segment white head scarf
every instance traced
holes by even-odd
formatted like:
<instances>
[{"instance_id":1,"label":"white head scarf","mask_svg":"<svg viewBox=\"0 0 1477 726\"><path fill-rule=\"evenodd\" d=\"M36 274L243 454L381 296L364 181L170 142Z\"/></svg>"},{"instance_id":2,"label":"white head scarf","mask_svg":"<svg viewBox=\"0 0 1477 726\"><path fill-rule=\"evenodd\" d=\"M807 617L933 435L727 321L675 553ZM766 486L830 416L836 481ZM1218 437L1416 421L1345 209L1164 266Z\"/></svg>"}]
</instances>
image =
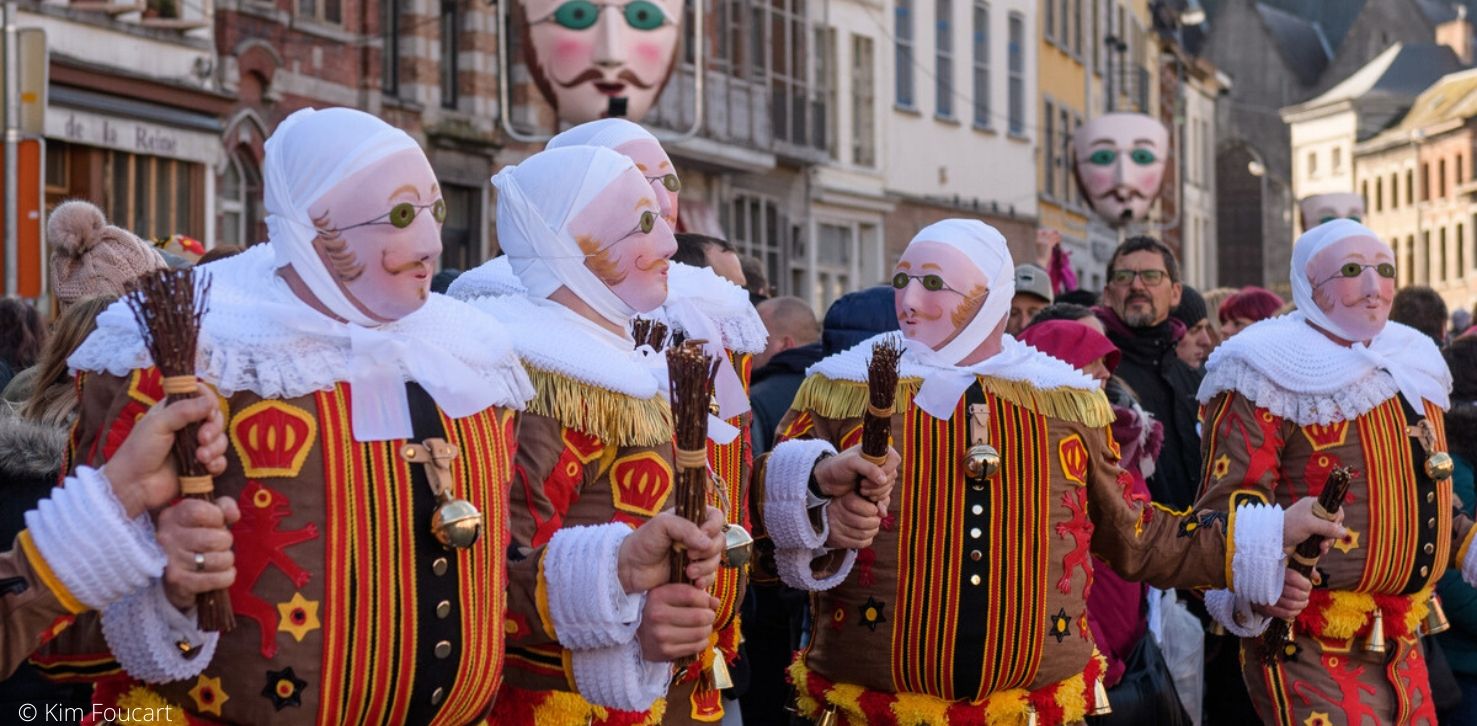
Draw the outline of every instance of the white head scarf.
<instances>
[{"instance_id":1,"label":"white head scarf","mask_svg":"<svg viewBox=\"0 0 1477 726\"><path fill-rule=\"evenodd\" d=\"M1431 356L1424 347L1411 344L1407 329L1396 324L1389 324L1369 342L1355 342L1350 349L1370 364L1389 373L1409 403L1418 409L1423 398L1445 409L1449 405L1450 373L1440 355ZM1347 332L1328 317L1313 300L1313 284L1309 281L1309 269L1314 258L1321 252L1347 239L1365 237L1377 240L1389 250L1388 245L1374 232L1358 222L1341 218L1317 226L1303 234L1295 243L1291 262L1290 281L1297 310L1291 316L1307 321L1345 340L1354 341L1358 337Z\"/></svg>"},{"instance_id":2,"label":"white head scarf","mask_svg":"<svg viewBox=\"0 0 1477 726\"><path fill-rule=\"evenodd\" d=\"M624 118L605 118L577 125L553 137L546 145L546 149L554 149L580 145L601 147L613 149L632 141L645 140L660 144L654 135L641 126Z\"/></svg>"},{"instance_id":3,"label":"white head scarf","mask_svg":"<svg viewBox=\"0 0 1477 726\"><path fill-rule=\"evenodd\" d=\"M318 299L336 315L360 326L373 327L378 325L348 299L311 244L318 234L308 209L343 180L393 153L421 147L407 133L369 114L351 108L331 108L319 111L310 108L299 110L281 122L265 144L265 159L263 167L266 220L278 267L290 265Z\"/></svg>"},{"instance_id":4,"label":"white head scarf","mask_svg":"<svg viewBox=\"0 0 1477 726\"><path fill-rule=\"evenodd\" d=\"M383 325L367 316L349 300L312 245L318 234L309 214L309 207L350 176L395 153L420 147L409 135L364 112L344 107L321 110L303 109L286 118L267 141L263 175L267 222L276 268L290 265L321 303L339 317L350 322L346 325L317 314L304 314L299 307L262 305L262 314L276 317L279 324L310 335L349 338L352 429L356 440L371 441L409 438L413 433L402 370L410 372L449 416L464 417L493 405L497 396L473 368L445 349L417 340L400 326Z\"/></svg>"},{"instance_id":5,"label":"white head scarf","mask_svg":"<svg viewBox=\"0 0 1477 726\"><path fill-rule=\"evenodd\" d=\"M954 338L937 351L918 341L906 340L904 344L912 360L930 370L914 401L932 416L947 420L976 375L985 374L1011 356L994 356L978 365L960 368L960 362L984 343L1008 314L1014 291L1014 264L1004 237L994 228L978 220L948 219L929 225L915 235L909 245L927 242L944 244L961 252L987 277L988 297L975 315Z\"/></svg>"},{"instance_id":6,"label":"white head scarf","mask_svg":"<svg viewBox=\"0 0 1477 726\"><path fill-rule=\"evenodd\" d=\"M546 298L560 287L566 287L610 322L622 327L638 312L628 305L585 265L586 255L568 230L568 223L623 172L638 173L630 159L612 150L590 146L575 146L539 152L518 165L503 168L491 181L499 192L497 204L498 239L514 271L532 298Z\"/></svg>"}]
</instances>

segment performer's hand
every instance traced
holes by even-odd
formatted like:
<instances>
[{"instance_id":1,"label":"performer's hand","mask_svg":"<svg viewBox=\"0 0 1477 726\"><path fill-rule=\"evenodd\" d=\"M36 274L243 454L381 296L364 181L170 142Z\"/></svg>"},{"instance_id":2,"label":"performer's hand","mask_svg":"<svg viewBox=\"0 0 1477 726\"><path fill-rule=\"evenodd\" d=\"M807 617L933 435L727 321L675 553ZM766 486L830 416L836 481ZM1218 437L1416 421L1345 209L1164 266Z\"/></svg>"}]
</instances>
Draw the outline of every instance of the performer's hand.
<instances>
[{"instance_id":1,"label":"performer's hand","mask_svg":"<svg viewBox=\"0 0 1477 726\"><path fill-rule=\"evenodd\" d=\"M1312 535L1320 535L1333 542L1346 537L1347 531L1341 524L1344 512L1342 506L1331 521L1322 519L1313 513L1313 505L1317 502L1315 497L1304 497L1287 508L1284 517L1284 548L1292 549Z\"/></svg>"},{"instance_id":2,"label":"performer's hand","mask_svg":"<svg viewBox=\"0 0 1477 726\"><path fill-rule=\"evenodd\" d=\"M713 582L724 545L722 512L709 506L707 519L701 527L678 516L671 510L662 512L631 533L622 543L618 557L618 573L624 591L629 594L648 591L670 581L670 558L676 545L681 544L689 553L688 577L704 589Z\"/></svg>"},{"instance_id":3,"label":"performer's hand","mask_svg":"<svg viewBox=\"0 0 1477 726\"><path fill-rule=\"evenodd\" d=\"M1261 615L1286 620L1292 620L1308 606L1313 584L1305 577L1292 569L1285 569L1284 588L1278 602L1270 606L1252 605L1253 611Z\"/></svg>"},{"instance_id":4,"label":"performer's hand","mask_svg":"<svg viewBox=\"0 0 1477 726\"><path fill-rule=\"evenodd\" d=\"M156 404L138 421L103 471L112 486L114 493L130 518L165 505L179 495L179 485L172 453L177 431L192 423L203 421L198 433L197 457L213 476L224 471L226 464L224 456L227 444L223 419L216 396L206 385L199 384L200 396L166 405Z\"/></svg>"},{"instance_id":5,"label":"performer's hand","mask_svg":"<svg viewBox=\"0 0 1477 726\"><path fill-rule=\"evenodd\" d=\"M885 498L890 492L901 458L890 446L887 461L880 467L862 458L860 446L854 446L835 456L825 458L816 465L813 473L817 484L824 495L834 498L859 488L864 492L876 494L875 498Z\"/></svg>"},{"instance_id":6,"label":"performer's hand","mask_svg":"<svg viewBox=\"0 0 1477 726\"><path fill-rule=\"evenodd\" d=\"M879 505L870 502L855 491L832 499L825 511L829 522L829 533L826 546L839 549L860 549L870 546L880 527L882 517Z\"/></svg>"},{"instance_id":7,"label":"performer's hand","mask_svg":"<svg viewBox=\"0 0 1477 726\"><path fill-rule=\"evenodd\" d=\"M197 499L185 499L166 509L159 515L156 536L167 558L163 581L168 600L183 612L194 606L197 594L230 588L236 577L232 547L233 537L228 528L241 517L235 500L222 496L213 503ZM197 565L196 554L203 555L203 567Z\"/></svg>"},{"instance_id":8,"label":"performer's hand","mask_svg":"<svg viewBox=\"0 0 1477 726\"><path fill-rule=\"evenodd\" d=\"M654 662L669 661L699 653L707 647L720 601L703 590L684 584L663 584L648 592L637 636L645 660Z\"/></svg>"}]
</instances>

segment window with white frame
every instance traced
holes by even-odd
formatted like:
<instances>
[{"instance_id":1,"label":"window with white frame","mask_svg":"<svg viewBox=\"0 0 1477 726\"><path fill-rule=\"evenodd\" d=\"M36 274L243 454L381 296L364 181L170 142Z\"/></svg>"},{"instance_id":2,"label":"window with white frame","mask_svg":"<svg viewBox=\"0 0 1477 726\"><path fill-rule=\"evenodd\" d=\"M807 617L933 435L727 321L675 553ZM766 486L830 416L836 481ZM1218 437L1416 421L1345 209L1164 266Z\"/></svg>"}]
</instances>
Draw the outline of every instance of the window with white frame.
<instances>
[{"instance_id":1,"label":"window with white frame","mask_svg":"<svg viewBox=\"0 0 1477 726\"><path fill-rule=\"evenodd\" d=\"M1043 136L1043 160L1044 190L1047 196L1054 196L1056 192L1056 151L1055 104L1050 100L1043 100L1043 117L1044 121Z\"/></svg>"},{"instance_id":2,"label":"window with white frame","mask_svg":"<svg viewBox=\"0 0 1477 726\"><path fill-rule=\"evenodd\" d=\"M952 0L935 0L935 60L935 111L938 116L948 118L953 117L953 85Z\"/></svg>"},{"instance_id":3,"label":"window with white frame","mask_svg":"<svg viewBox=\"0 0 1477 726\"><path fill-rule=\"evenodd\" d=\"M814 121L815 125L813 145L825 149L831 159L838 159L839 149L836 141L837 91L837 53L835 28L817 27L814 32L815 62L815 92L817 99Z\"/></svg>"},{"instance_id":4,"label":"window with white frame","mask_svg":"<svg viewBox=\"0 0 1477 726\"><path fill-rule=\"evenodd\" d=\"M333 24L338 24L342 22L342 5L341 0L297 0L298 16L309 18L321 22Z\"/></svg>"},{"instance_id":5,"label":"window with white frame","mask_svg":"<svg viewBox=\"0 0 1477 726\"><path fill-rule=\"evenodd\" d=\"M861 166L874 166L876 162L875 123L875 71L873 38L853 33L852 38L851 70L852 125L852 163Z\"/></svg>"},{"instance_id":6,"label":"window with white frame","mask_svg":"<svg viewBox=\"0 0 1477 726\"><path fill-rule=\"evenodd\" d=\"M1025 37L1025 19L1020 13L1011 13L1008 22L1008 125L1010 134L1023 135L1025 131Z\"/></svg>"},{"instance_id":7,"label":"window with white frame","mask_svg":"<svg viewBox=\"0 0 1477 726\"><path fill-rule=\"evenodd\" d=\"M792 267L798 266L803 269L804 257L796 241L796 233L774 199L746 192L735 195L730 202L720 207L720 223L728 235L729 241L742 253L752 255L759 260L769 283L777 295L801 295L792 276Z\"/></svg>"},{"instance_id":8,"label":"window with white frame","mask_svg":"<svg viewBox=\"0 0 1477 726\"><path fill-rule=\"evenodd\" d=\"M896 0L895 9L895 102L899 107L914 108L914 78L913 67L914 63L913 14L913 0Z\"/></svg>"},{"instance_id":9,"label":"window with white frame","mask_svg":"<svg viewBox=\"0 0 1477 726\"><path fill-rule=\"evenodd\" d=\"M978 128L991 128L990 115L989 43L990 33L989 4L981 0L974 0L972 16L972 78L973 122Z\"/></svg>"},{"instance_id":10,"label":"window with white frame","mask_svg":"<svg viewBox=\"0 0 1477 726\"><path fill-rule=\"evenodd\" d=\"M815 285L811 301L820 309L825 309L837 298L854 288L858 252L856 248L857 240L853 226L827 223L817 223L816 258L814 267Z\"/></svg>"}]
</instances>

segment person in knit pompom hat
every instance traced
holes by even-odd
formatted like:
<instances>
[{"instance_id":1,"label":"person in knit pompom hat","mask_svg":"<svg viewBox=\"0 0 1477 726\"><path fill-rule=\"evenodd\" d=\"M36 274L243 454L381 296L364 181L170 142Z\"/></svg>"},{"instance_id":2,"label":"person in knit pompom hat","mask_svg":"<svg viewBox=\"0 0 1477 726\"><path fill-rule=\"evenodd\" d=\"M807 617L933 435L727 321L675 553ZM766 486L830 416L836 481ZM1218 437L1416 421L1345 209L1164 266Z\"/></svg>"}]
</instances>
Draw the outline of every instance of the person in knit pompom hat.
<instances>
[{"instance_id":1,"label":"person in knit pompom hat","mask_svg":"<svg viewBox=\"0 0 1477 726\"><path fill-rule=\"evenodd\" d=\"M122 296L126 283L144 273L167 266L164 260L152 247L127 230L111 225L98 207L84 200L72 200L59 205L48 218L47 238L51 248L48 266L52 290L63 308L79 300L100 295Z\"/></svg>"}]
</instances>

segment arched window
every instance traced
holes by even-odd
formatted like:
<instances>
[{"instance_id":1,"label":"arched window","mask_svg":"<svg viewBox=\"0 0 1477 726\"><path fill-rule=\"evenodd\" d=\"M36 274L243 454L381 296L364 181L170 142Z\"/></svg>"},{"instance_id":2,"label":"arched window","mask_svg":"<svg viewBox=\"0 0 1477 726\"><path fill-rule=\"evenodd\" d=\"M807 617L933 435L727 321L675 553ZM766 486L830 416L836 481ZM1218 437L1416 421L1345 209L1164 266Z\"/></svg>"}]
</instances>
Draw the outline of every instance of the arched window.
<instances>
[{"instance_id":1,"label":"arched window","mask_svg":"<svg viewBox=\"0 0 1477 726\"><path fill-rule=\"evenodd\" d=\"M241 149L230 155L220 183L220 201L221 221L218 234L218 242L238 245L244 247L265 240L261 177L247 149Z\"/></svg>"}]
</instances>

